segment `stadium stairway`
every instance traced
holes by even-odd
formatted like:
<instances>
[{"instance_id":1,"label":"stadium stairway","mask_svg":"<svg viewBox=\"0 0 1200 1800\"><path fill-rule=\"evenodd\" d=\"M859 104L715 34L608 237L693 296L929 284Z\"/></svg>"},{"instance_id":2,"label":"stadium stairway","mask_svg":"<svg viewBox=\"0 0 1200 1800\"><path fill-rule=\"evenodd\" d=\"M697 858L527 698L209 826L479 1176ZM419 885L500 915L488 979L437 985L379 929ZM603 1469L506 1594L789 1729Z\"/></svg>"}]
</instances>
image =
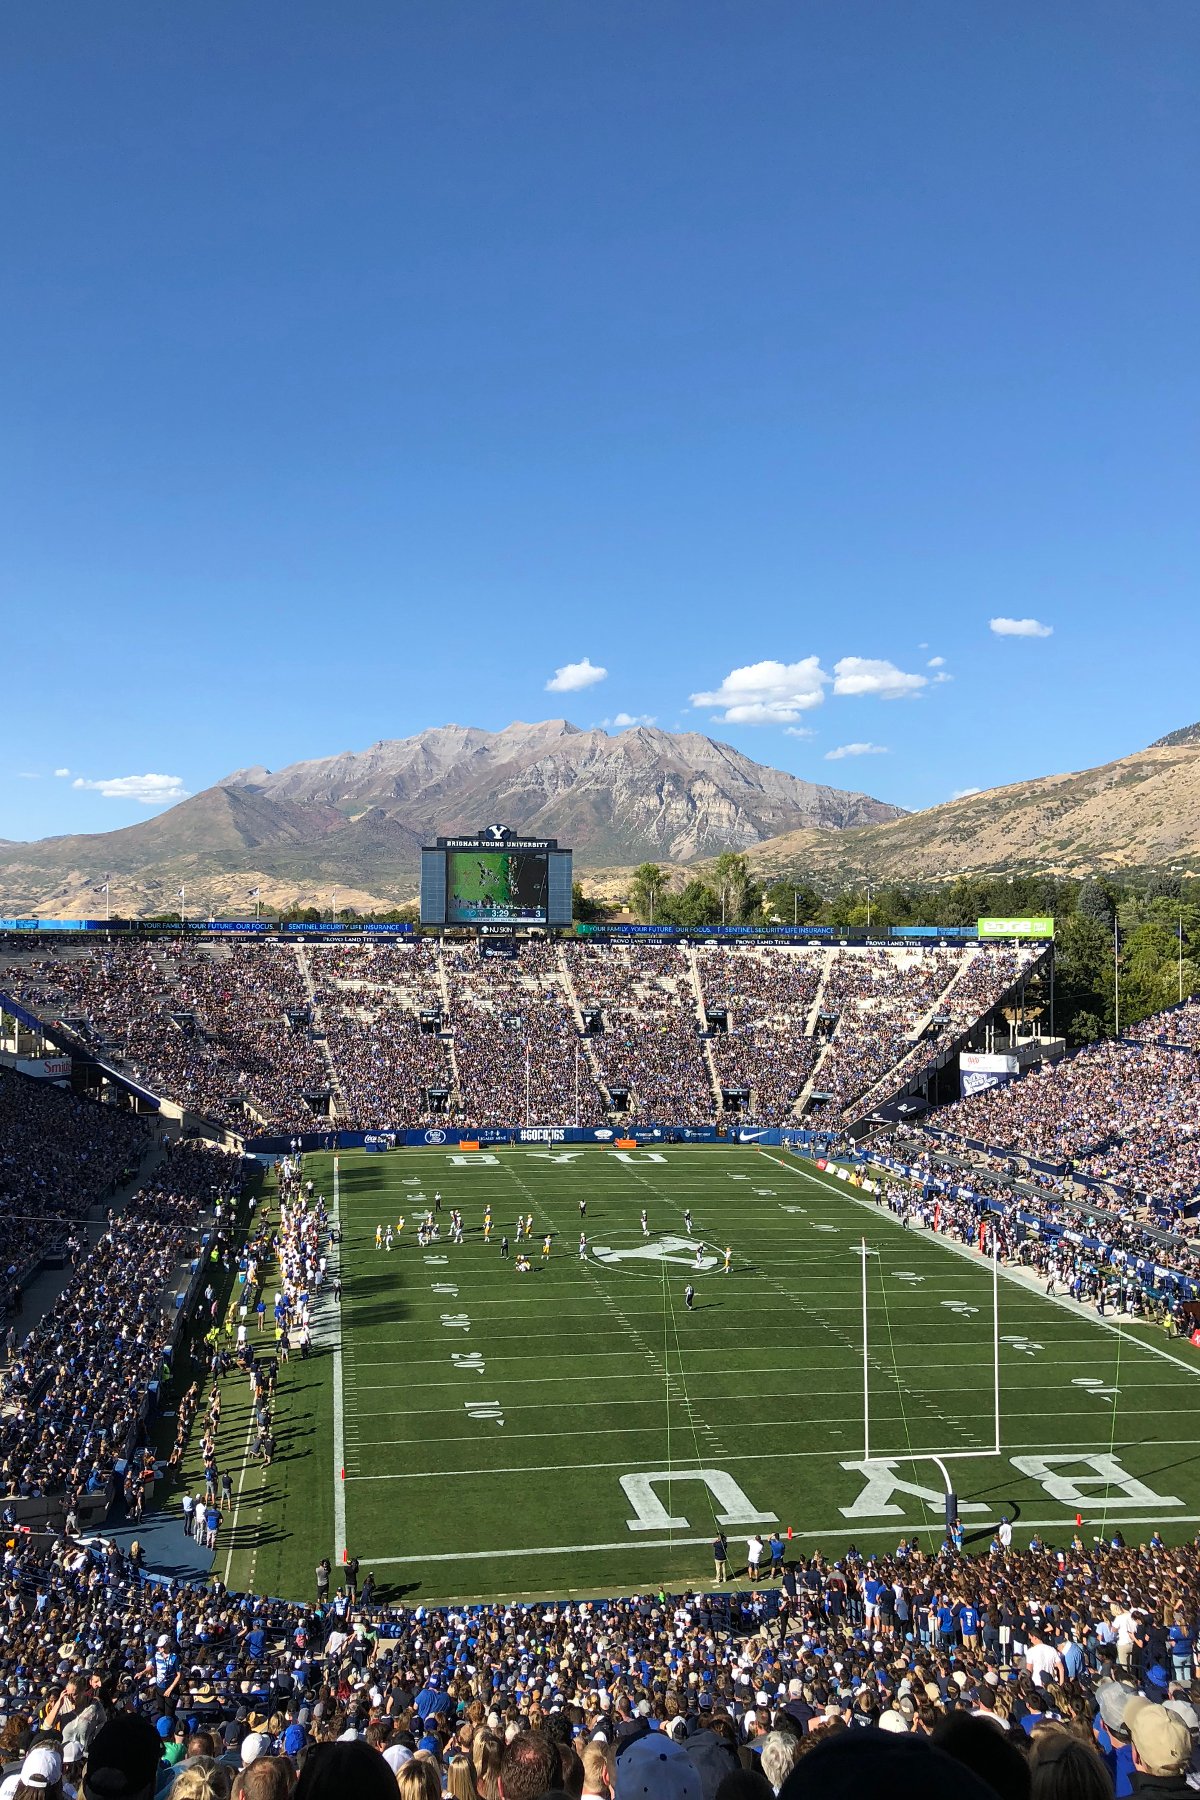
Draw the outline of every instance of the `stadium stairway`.
<instances>
[{"instance_id":1,"label":"stadium stairway","mask_svg":"<svg viewBox=\"0 0 1200 1800\"><path fill-rule=\"evenodd\" d=\"M695 997L697 1010L697 1031L705 1030L707 1023L707 1002L704 993L698 961L693 947L687 945L684 952L689 968L691 983ZM717 1117L721 1117L723 1111L720 1075L709 1038L705 1036L700 1039L702 1052L712 1087Z\"/></svg>"},{"instance_id":2,"label":"stadium stairway","mask_svg":"<svg viewBox=\"0 0 1200 1800\"><path fill-rule=\"evenodd\" d=\"M301 941L294 944L294 951L308 998L313 1025L319 1029L319 1040L328 1070L337 1115L344 1119L348 1116L348 1110L338 1071L327 1036L322 1010L317 998L316 986L305 947Z\"/></svg>"},{"instance_id":3,"label":"stadium stairway","mask_svg":"<svg viewBox=\"0 0 1200 1800\"><path fill-rule=\"evenodd\" d=\"M832 947L822 952L821 969L812 1006L805 1023L805 1035L810 1038L814 1036L817 1023L824 1000L825 988L837 954L836 950Z\"/></svg>"}]
</instances>

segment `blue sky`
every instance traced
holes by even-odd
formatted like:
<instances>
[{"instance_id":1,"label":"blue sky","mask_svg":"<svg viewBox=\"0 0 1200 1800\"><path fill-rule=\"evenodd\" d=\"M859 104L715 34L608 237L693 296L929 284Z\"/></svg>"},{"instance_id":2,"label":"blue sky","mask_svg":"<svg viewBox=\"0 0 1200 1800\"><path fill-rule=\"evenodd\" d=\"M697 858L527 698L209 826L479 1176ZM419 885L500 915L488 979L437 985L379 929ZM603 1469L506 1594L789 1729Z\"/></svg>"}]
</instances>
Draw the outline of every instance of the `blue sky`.
<instances>
[{"instance_id":1,"label":"blue sky","mask_svg":"<svg viewBox=\"0 0 1200 1800\"><path fill-rule=\"evenodd\" d=\"M1192 1L965 4L961 0L505 1L64 5L41 0L0 22L4 378L0 422L0 666L5 667L0 837L114 828L252 761L275 766L452 721L488 726L564 714L581 725L634 717L712 732L765 762L917 807L964 789L1109 759L1198 717L1197 370L1200 11ZM1050 635L996 633L990 620L1033 621Z\"/></svg>"}]
</instances>

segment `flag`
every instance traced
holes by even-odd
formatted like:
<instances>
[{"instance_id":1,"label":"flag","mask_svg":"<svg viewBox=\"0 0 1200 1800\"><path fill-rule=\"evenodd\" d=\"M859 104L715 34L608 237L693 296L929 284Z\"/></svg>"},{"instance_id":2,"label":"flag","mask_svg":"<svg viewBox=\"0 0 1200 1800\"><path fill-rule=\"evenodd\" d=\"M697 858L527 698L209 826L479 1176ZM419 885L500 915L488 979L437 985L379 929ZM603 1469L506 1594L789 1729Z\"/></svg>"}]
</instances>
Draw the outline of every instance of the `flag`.
<instances>
[{"instance_id":1,"label":"flag","mask_svg":"<svg viewBox=\"0 0 1200 1800\"><path fill-rule=\"evenodd\" d=\"M258 899L260 896L260 888L256 888L250 891L249 898L254 899Z\"/></svg>"},{"instance_id":2,"label":"flag","mask_svg":"<svg viewBox=\"0 0 1200 1800\"><path fill-rule=\"evenodd\" d=\"M184 900L186 891L184 887L180 887L177 891L177 897Z\"/></svg>"}]
</instances>

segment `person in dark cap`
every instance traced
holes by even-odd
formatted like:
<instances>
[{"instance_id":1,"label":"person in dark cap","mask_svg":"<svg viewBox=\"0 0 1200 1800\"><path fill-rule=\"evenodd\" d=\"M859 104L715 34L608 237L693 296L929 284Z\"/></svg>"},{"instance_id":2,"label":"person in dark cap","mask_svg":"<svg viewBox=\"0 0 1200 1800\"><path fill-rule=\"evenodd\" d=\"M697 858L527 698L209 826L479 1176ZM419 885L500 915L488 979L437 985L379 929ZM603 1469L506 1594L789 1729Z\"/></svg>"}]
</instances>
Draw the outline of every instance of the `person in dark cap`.
<instances>
[{"instance_id":1,"label":"person in dark cap","mask_svg":"<svg viewBox=\"0 0 1200 1800\"><path fill-rule=\"evenodd\" d=\"M779 1800L999 1800L995 1789L923 1736L890 1734L871 1727L837 1733L803 1756L781 1789Z\"/></svg>"},{"instance_id":2,"label":"person in dark cap","mask_svg":"<svg viewBox=\"0 0 1200 1800\"><path fill-rule=\"evenodd\" d=\"M381 1754L362 1740L315 1745L309 1750L295 1790L294 1800L345 1800L350 1795L356 1800L395 1800L397 1789L396 1777Z\"/></svg>"},{"instance_id":3,"label":"person in dark cap","mask_svg":"<svg viewBox=\"0 0 1200 1800\"><path fill-rule=\"evenodd\" d=\"M85 1800L151 1800L156 1784L161 1758L161 1739L148 1718L130 1714L116 1714L110 1717L90 1745L83 1789Z\"/></svg>"}]
</instances>

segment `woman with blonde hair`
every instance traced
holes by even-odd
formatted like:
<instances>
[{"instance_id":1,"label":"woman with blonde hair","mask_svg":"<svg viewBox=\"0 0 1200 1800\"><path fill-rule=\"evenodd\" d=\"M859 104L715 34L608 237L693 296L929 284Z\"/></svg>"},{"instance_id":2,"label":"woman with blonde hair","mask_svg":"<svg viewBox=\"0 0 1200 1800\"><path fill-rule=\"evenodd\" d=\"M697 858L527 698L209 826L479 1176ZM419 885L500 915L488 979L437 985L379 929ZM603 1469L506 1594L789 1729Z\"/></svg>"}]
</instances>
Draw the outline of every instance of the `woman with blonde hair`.
<instances>
[{"instance_id":1,"label":"woman with blonde hair","mask_svg":"<svg viewBox=\"0 0 1200 1800\"><path fill-rule=\"evenodd\" d=\"M467 1754L460 1752L453 1755L448 1763L445 1784L445 1792L453 1800L479 1800L479 1792L470 1758Z\"/></svg>"},{"instance_id":2,"label":"woman with blonde hair","mask_svg":"<svg viewBox=\"0 0 1200 1800\"><path fill-rule=\"evenodd\" d=\"M483 1800L499 1800L499 1771L503 1745L498 1734L489 1729L478 1731L472 1745L472 1762L477 1784L477 1789Z\"/></svg>"},{"instance_id":3,"label":"woman with blonde hair","mask_svg":"<svg viewBox=\"0 0 1200 1800\"><path fill-rule=\"evenodd\" d=\"M198 1758L176 1776L169 1790L169 1800L229 1800L233 1771L212 1757Z\"/></svg>"},{"instance_id":4,"label":"woman with blonde hair","mask_svg":"<svg viewBox=\"0 0 1200 1800\"><path fill-rule=\"evenodd\" d=\"M396 1772L396 1782L401 1800L442 1800L442 1785L435 1761L419 1754Z\"/></svg>"}]
</instances>

